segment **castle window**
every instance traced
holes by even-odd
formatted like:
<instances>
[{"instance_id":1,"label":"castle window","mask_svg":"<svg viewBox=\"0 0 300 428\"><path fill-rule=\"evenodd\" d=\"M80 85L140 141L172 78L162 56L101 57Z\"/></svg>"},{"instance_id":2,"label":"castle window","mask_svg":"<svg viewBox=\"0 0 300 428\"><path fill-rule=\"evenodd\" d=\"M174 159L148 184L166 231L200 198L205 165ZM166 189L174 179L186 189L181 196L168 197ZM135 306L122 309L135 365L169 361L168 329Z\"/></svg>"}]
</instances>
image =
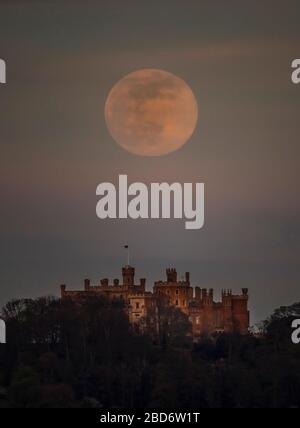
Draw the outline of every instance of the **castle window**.
<instances>
[{"instance_id":1,"label":"castle window","mask_svg":"<svg viewBox=\"0 0 300 428\"><path fill-rule=\"evenodd\" d=\"M135 315L137 319L138 318L140 317L140 314L137 314Z\"/></svg>"},{"instance_id":2,"label":"castle window","mask_svg":"<svg viewBox=\"0 0 300 428\"><path fill-rule=\"evenodd\" d=\"M140 306L138 301L136 304L136 309L139 309L139 305Z\"/></svg>"},{"instance_id":3,"label":"castle window","mask_svg":"<svg viewBox=\"0 0 300 428\"><path fill-rule=\"evenodd\" d=\"M178 301L177 299L175 303L176 305L177 307L178 305Z\"/></svg>"}]
</instances>

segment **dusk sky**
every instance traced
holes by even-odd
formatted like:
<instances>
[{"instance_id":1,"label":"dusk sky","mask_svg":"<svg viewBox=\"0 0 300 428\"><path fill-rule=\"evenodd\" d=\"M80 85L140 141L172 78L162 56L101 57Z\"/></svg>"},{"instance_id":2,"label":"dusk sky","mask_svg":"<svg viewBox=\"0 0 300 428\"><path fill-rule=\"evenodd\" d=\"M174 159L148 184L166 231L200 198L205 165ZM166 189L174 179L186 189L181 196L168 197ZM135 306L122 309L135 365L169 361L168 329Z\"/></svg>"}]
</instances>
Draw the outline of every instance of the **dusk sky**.
<instances>
[{"instance_id":1,"label":"dusk sky","mask_svg":"<svg viewBox=\"0 0 300 428\"><path fill-rule=\"evenodd\" d=\"M94 284L104 277L120 277L121 267L126 262L125 243L130 246L137 277L147 277L147 287L152 288L154 280L164 279L166 267L176 267L180 276L190 270L192 286L214 287L217 299L222 288L229 288L238 293L242 287L249 287L251 324L269 316L275 307L300 301L300 203L299 199L300 133L300 86L291 83L291 61L300 57L300 1L193 1L189 0L141 1L97 1L0 1L0 57L7 62L7 85L0 85L0 184L1 206L0 229L0 305L12 298L58 295L61 282L72 288L82 288L84 278L91 278ZM179 150L161 157L143 157L125 151L111 138L105 123L104 106L108 94L115 83L131 71L146 68L167 70L187 82L196 97L199 110L198 124L191 139ZM117 184L118 174L127 174L130 182L205 182L205 227L199 230L184 230L184 220L100 220L96 217L96 186L107 180Z\"/></svg>"}]
</instances>

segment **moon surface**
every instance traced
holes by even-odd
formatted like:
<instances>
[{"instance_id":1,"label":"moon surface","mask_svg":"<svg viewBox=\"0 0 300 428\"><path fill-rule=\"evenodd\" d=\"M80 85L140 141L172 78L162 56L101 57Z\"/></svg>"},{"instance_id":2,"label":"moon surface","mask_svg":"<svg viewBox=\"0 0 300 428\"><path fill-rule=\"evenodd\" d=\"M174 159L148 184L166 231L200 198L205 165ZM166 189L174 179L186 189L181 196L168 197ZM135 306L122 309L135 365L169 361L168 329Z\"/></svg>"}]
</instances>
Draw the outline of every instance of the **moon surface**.
<instances>
[{"instance_id":1,"label":"moon surface","mask_svg":"<svg viewBox=\"0 0 300 428\"><path fill-rule=\"evenodd\" d=\"M125 76L114 85L108 95L105 105L105 118L108 129L114 140L123 148L131 153L144 156L161 156L175 151L184 145L190 138L195 128L198 117L198 108L196 99L192 91L185 81L169 72L157 69L140 69Z\"/></svg>"}]
</instances>

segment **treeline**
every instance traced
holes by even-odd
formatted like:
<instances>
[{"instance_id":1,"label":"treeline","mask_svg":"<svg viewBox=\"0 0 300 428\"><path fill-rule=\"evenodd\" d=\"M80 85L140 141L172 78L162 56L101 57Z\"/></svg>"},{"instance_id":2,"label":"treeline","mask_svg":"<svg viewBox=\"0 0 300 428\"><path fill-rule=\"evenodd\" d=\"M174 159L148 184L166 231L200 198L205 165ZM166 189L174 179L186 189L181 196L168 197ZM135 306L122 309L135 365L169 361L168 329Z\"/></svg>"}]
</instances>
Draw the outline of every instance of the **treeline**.
<instances>
[{"instance_id":1,"label":"treeline","mask_svg":"<svg viewBox=\"0 0 300 428\"><path fill-rule=\"evenodd\" d=\"M293 407L300 407L300 345L293 345L291 341L291 321L300 310L300 304L278 310L263 325L265 335L261 337L232 335L222 335L212 338L204 338L195 345L189 335L190 325L185 315L171 307L160 307L158 335L139 334L130 326L122 302L107 300L103 298L91 298L77 303L51 298L34 299L10 301L3 309L2 315L6 322L8 343L0 346L0 407L88 407L133 407L186 408Z\"/></svg>"}]
</instances>

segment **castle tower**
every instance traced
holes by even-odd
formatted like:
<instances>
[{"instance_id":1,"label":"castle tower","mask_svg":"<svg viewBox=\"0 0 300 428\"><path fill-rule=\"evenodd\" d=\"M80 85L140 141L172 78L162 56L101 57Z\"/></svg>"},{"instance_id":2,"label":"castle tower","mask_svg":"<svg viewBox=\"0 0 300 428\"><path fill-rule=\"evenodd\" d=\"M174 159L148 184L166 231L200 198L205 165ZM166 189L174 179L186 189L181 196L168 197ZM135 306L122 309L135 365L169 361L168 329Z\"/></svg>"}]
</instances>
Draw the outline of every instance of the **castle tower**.
<instances>
[{"instance_id":1,"label":"castle tower","mask_svg":"<svg viewBox=\"0 0 300 428\"><path fill-rule=\"evenodd\" d=\"M89 291L90 287L90 279L85 279L84 282L84 287L85 291Z\"/></svg>"},{"instance_id":2,"label":"castle tower","mask_svg":"<svg viewBox=\"0 0 300 428\"><path fill-rule=\"evenodd\" d=\"M177 273L176 269L172 268L168 268L167 270L166 268L167 282L170 283L176 283L177 281Z\"/></svg>"},{"instance_id":3,"label":"castle tower","mask_svg":"<svg viewBox=\"0 0 300 428\"><path fill-rule=\"evenodd\" d=\"M141 278L140 281L140 288L141 290L139 291L145 292L146 284L146 280L145 278Z\"/></svg>"},{"instance_id":4,"label":"castle tower","mask_svg":"<svg viewBox=\"0 0 300 428\"><path fill-rule=\"evenodd\" d=\"M183 313L188 313L189 304L193 299L193 289L190 285L190 279L188 271L185 276L185 281L177 281L177 272L175 268L166 268L167 282L159 281L155 282L154 289L154 295L160 295L164 294L167 298L171 305L173 305L180 309Z\"/></svg>"},{"instance_id":5,"label":"castle tower","mask_svg":"<svg viewBox=\"0 0 300 428\"><path fill-rule=\"evenodd\" d=\"M242 295L234 296L232 303L232 311L234 327L236 329L242 334L247 334L249 329L249 325L250 319L249 320L248 302L248 289L243 287L242 291Z\"/></svg>"},{"instance_id":6,"label":"castle tower","mask_svg":"<svg viewBox=\"0 0 300 428\"><path fill-rule=\"evenodd\" d=\"M233 324L232 303L232 291L230 290L222 290L222 299L223 315L223 319L224 331L228 333L228 332L232 332L233 328Z\"/></svg>"},{"instance_id":7,"label":"castle tower","mask_svg":"<svg viewBox=\"0 0 300 428\"><path fill-rule=\"evenodd\" d=\"M63 298L65 296L66 292L66 286L65 284L61 284L60 286L61 294L61 298Z\"/></svg>"},{"instance_id":8,"label":"castle tower","mask_svg":"<svg viewBox=\"0 0 300 428\"><path fill-rule=\"evenodd\" d=\"M195 299L197 302L201 302L201 288L198 286L196 286L195 289Z\"/></svg>"},{"instance_id":9,"label":"castle tower","mask_svg":"<svg viewBox=\"0 0 300 428\"><path fill-rule=\"evenodd\" d=\"M190 272L185 272L185 281L188 286L190 285Z\"/></svg>"},{"instance_id":10,"label":"castle tower","mask_svg":"<svg viewBox=\"0 0 300 428\"><path fill-rule=\"evenodd\" d=\"M123 284L123 285L128 286L134 286L134 282L135 268L132 267L128 265L126 265L126 266L122 268Z\"/></svg>"}]
</instances>

